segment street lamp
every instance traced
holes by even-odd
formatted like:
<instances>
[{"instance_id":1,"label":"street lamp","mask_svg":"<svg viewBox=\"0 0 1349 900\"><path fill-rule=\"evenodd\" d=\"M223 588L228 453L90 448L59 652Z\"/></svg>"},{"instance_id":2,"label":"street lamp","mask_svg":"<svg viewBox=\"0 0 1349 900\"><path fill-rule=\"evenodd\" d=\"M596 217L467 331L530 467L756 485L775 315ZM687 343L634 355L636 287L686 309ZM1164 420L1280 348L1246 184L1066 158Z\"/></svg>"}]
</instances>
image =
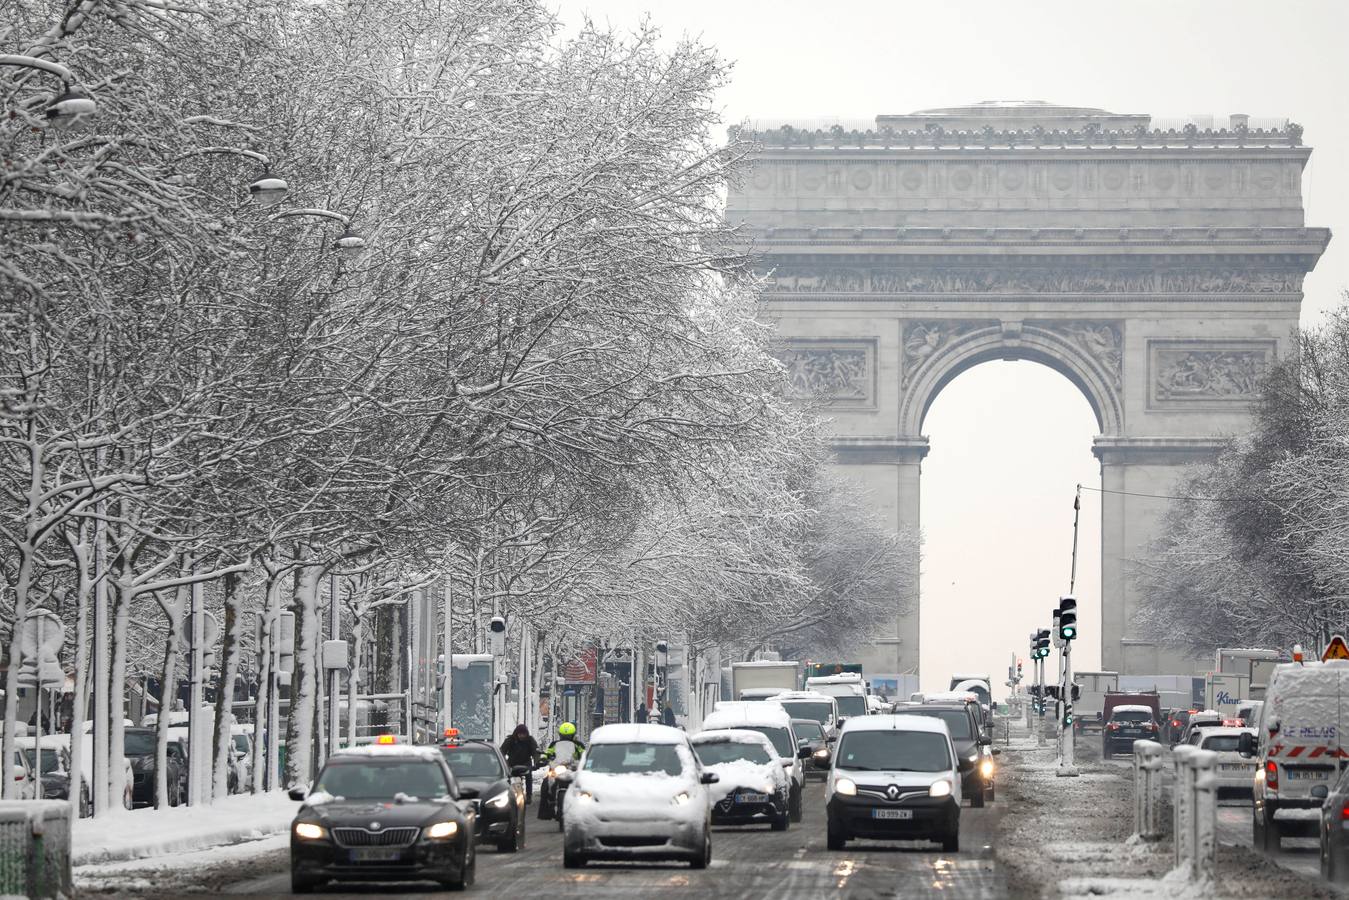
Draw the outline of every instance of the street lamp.
<instances>
[{"instance_id":1,"label":"street lamp","mask_svg":"<svg viewBox=\"0 0 1349 900\"><path fill-rule=\"evenodd\" d=\"M269 221L296 216L305 216L329 218L342 223L345 229L330 247L346 258L354 259L360 256L366 248L366 241L361 235L352 230L350 218L342 214L323 209L307 208L305 209L288 210L271 215Z\"/></svg>"},{"instance_id":2,"label":"street lamp","mask_svg":"<svg viewBox=\"0 0 1349 900\"><path fill-rule=\"evenodd\" d=\"M188 151L175 158L174 162L191 156L220 154L239 156L256 161L263 166L262 176L250 184L248 188L251 198L264 208L273 207L283 200L288 190L288 185L285 180L272 174L269 157L255 151L227 146L210 146Z\"/></svg>"},{"instance_id":3,"label":"street lamp","mask_svg":"<svg viewBox=\"0 0 1349 900\"><path fill-rule=\"evenodd\" d=\"M87 93L73 86L76 79L69 69L59 63L36 57L11 54L0 54L0 65L23 67L56 75L62 82L64 90L50 101L45 110L46 120L55 128L64 129L89 121L97 112L97 102Z\"/></svg>"}]
</instances>

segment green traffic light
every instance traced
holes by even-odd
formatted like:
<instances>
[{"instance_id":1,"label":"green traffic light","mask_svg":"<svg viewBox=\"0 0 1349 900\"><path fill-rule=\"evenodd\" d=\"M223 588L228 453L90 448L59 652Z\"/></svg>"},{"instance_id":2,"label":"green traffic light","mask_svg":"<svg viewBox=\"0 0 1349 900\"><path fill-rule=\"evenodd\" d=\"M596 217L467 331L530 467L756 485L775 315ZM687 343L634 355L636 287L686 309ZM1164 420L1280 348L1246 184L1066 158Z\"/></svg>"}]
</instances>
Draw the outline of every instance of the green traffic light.
<instances>
[{"instance_id":1,"label":"green traffic light","mask_svg":"<svg viewBox=\"0 0 1349 900\"><path fill-rule=\"evenodd\" d=\"M1069 626L1065 626L1062 630L1062 636L1064 639L1073 640L1076 636L1076 627L1071 625Z\"/></svg>"}]
</instances>

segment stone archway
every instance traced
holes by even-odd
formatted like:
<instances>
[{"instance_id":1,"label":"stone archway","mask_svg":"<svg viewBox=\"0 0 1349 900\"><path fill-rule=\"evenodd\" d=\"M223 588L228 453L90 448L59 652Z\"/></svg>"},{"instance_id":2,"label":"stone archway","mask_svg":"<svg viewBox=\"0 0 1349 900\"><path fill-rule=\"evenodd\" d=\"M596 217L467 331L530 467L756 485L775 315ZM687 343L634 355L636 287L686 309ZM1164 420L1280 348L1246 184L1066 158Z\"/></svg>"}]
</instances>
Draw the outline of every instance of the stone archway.
<instances>
[{"instance_id":1,"label":"stone archway","mask_svg":"<svg viewBox=\"0 0 1349 900\"><path fill-rule=\"evenodd\" d=\"M1304 226L1300 176L1309 154L1297 125L1252 130L1245 116L1233 116L1227 129L1152 130L1149 117L1024 102L988 104L877 118L874 131L798 130L789 124L752 133L762 146L749 177L729 194L728 216L745 223L767 281L762 310L776 323L792 390L830 404L838 464L871 488L878 508L897 528L919 524L919 480L928 442L921 432L924 415L943 386L973 365L992 359L1030 359L1054 368L1083 390L1101 427L1093 447L1102 469L1102 659L1104 668L1143 673L1186 672L1194 666L1134 637L1133 615L1138 603L1124 569L1149 543L1166 504L1146 495L1165 495L1186 465L1212 455L1227 436L1245 430L1261 372L1289 349L1298 324L1302 278L1326 247L1329 231ZM916 598L896 598L912 607L875 641L864 663L875 674L916 671L919 646Z\"/></svg>"}]
</instances>

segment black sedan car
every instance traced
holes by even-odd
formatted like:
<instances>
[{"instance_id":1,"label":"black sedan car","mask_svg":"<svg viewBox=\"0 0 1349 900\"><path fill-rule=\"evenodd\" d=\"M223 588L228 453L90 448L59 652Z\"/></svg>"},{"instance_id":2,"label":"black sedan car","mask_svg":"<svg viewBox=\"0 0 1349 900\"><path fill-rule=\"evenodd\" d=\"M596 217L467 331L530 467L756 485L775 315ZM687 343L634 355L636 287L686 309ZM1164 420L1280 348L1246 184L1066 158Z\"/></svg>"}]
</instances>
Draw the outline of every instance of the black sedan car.
<instances>
[{"instance_id":1,"label":"black sedan car","mask_svg":"<svg viewBox=\"0 0 1349 900\"><path fill-rule=\"evenodd\" d=\"M832 758L832 741L828 740L820 723L812 719L799 719L793 718L792 725L800 748L810 749L811 754L806 763L806 778L816 775L821 779L826 781Z\"/></svg>"},{"instance_id":2,"label":"black sedan car","mask_svg":"<svg viewBox=\"0 0 1349 900\"><path fill-rule=\"evenodd\" d=\"M475 871L475 813L469 802L477 792L460 786L437 748L396 745L374 745L341 750L330 756L312 789L292 788L290 797L304 801L290 827L291 880L293 893L306 893L329 881L389 882L434 881L457 891L473 883Z\"/></svg>"},{"instance_id":3,"label":"black sedan car","mask_svg":"<svg viewBox=\"0 0 1349 900\"><path fill-rule=\"evenodd\" d=\"M1344 769L1326 796L1324 786L1318 785L1312 788L1312 796L1317 797L1319 793L1324 797L1321 809L1319 832L1321 873L1324 878L1333 883L1343 884L1349 881L1349 836L1345 829L1345 823L1349 821L1349 769Z\"/></svg>"},{"instance_id":4,"label":"black sedan car","mask_svg":"<svg viewBox=\"0 0 1349 900\"><path fill-rule=\"evenodd\" d=\"M1000 752L991 748L991 741L983 734L974 705L962 703L943 704L934 703L897 709L896 715L922 715L940 719L946 723L957 754L973 768L962 780L964 799L968 799L972 807L983 807L986 799L993 799L995 788L994 780L995 768L992 756Z\"/></svg>"},{"instance_id":5,"label":"black sedan car","mask_svg":"<svg viewBox=\"0 0 1349 900\"><path fill-rule=\"evenodd\" d=\"M490 743L479 741L459 742L451 737L441 748L441 752L460 786L475 790L477 815L476 837L479 843L494 842L500 852L515 852L523 848L525 843L525 796L521 780L528 770L525 766L510 768L500 751Z\"/></svg>"},{"instance_id":6,"label":"black sedan car","mask_svg":"<svg viewBox=\"0 0 1349 900\"><path fill-rule=\"evenodd\" d=\"M155 801L156 763L156 749L157 733L154 727L127 727L124 731L124 755L130 764L133 777L132 798L133 806L153 805ZM188 767L186 750L181 741L169 740L166 751L166 783L168 794L166 806L176 806L186 801Z\"/></svg>"}]
</instances>

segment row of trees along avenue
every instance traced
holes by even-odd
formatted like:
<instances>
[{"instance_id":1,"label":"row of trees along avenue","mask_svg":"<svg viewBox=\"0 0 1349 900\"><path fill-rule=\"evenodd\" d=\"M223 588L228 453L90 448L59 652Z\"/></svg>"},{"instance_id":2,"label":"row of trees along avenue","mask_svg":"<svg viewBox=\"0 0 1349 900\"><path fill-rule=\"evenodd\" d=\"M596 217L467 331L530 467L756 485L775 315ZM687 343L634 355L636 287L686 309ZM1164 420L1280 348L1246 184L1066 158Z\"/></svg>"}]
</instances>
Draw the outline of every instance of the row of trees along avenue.
<instances>
[{"instance_id":1,"label":"row of trees along avenue","mask_svg":"<svg viewBox=\"0 0 1349 900\"><path fill-rule=\"evenodd\" d=\"M784 400L783 375L754 312L756 289L717 202L749 148L722 142L713 99L728 67L698 43L588 26L567 35L535 0L388 0L382 4L231 0L8 0L0 17L0 158L0 638L15 661L20 620L44 607L66 622L77 734L100 690L109 694L106 791L119 798L125 685L153 680L150 708L171 702L186 671L181 629L196 590L221 623L212 790L225 791L228 700L265 665L254 657L253 617L293 610L297 633L285 780L306 781L315 759L320 594L336 575L344 636L387 633L381 618L421 587L448 585L466 619L455 647L471 651L494 608L508 617L512 646L531 641L535 664L587 641L633 642L681 632L693 648L847 647L914 590L913 543L856 512L865 503L827 470L827 443L811 410ZM15 745L18 666L5 676L4 753ZM160 716L158 802L163 804L167 716ZM107 659L91 656L94 634L107 635Z\"/></svg>"}]
</instances>

